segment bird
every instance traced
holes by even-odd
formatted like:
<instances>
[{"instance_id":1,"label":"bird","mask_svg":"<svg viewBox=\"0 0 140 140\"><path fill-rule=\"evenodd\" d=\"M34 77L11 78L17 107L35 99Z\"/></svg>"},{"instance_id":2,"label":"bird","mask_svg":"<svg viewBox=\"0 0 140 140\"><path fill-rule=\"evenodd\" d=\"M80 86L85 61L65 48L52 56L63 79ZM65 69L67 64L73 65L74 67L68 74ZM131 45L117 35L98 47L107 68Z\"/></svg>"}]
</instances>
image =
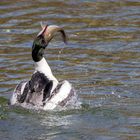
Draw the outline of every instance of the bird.
<instances>
[{"instance_id":1,"label":"bird","mask_svg":"<svg viewBox=\"0 0 140 140\"><path fill-rule=\"evenodd\" d=\"M42 25L42 30L38 33L33 42L32 47L32 53L31 53L35 68L34 72L31 77L30 80L26 81L21 81L15 88L13 92L12 96L10 100L10 105L21 106L25 108L37 109L46 110L53 110L57 108L62 108L68 106L73 103L74 104L76 103L77 99L77 94L75 89L70 82L66 80L58 81L56 77L53 74L51 69L44 56L44 52L48 45L51 40L55 37L57 32L62 36L63 37L61 37L64 43L67 44L67 37L65 32L63 28L57 25L50 25L46 24L48 25Z\"/></svg>"}]
</instances>

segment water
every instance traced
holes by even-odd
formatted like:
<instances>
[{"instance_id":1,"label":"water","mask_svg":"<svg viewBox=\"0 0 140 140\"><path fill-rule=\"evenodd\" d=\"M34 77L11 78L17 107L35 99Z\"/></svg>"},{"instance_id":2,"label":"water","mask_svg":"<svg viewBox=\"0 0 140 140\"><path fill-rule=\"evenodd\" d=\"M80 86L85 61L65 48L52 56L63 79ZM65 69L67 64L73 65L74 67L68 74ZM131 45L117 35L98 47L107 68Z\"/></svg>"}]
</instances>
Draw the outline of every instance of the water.
<instances>
[{"instance_id":1,"label":"water","mask_svg":"<svg viewBox=\"0 0 140 140\"><path fill-rule=\"evenodd\" d=\"M67 1L60 0L56 1L47 1L43 0L29 1L24 0L20 1L12 0L0 2L0 56L0 105L0 140L47 140L96 140L136 140L140 139L140 52L140 0L104 0L84 1L80 0L76 1L71 0ZM45 52L45 56L55 75L59 80L66 79L70 81L75 87L79 95L79 99L83 104L81 109L77 109L54 112L40 112L32 111L20 108L10 108L7 104L8 100L11 96L13 90L20 81L29 79L34 70L33 62L31 58L31 48L33 40L41 28L39 23L41 22L60 25L65 29L69 39L69 44L65 45L58 39L54 39L49 45Z\"/></svg>"}]
</instances>

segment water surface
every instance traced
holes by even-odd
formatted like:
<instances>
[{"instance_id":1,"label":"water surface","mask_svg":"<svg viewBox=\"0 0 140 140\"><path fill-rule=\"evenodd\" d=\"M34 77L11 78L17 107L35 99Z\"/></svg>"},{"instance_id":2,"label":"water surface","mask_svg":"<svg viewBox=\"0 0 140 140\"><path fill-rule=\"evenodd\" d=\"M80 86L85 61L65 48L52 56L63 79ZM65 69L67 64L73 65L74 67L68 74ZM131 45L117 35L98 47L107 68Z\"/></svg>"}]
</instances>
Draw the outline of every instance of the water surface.
<instances>
[{"instance_id":1,"label":"water surface","mask_svg":"<svg viewBox=\"0 0 140 140\"><path fill-rule=\"evenodd\" d=\"M127 140L125 139L138 140L140 136L140 51L140 4L139 0L92 0L86 1L80 0L76 1L70 0L47 1L43 0L29 1L24 0L20 1L15 0L7 1L2 0L0 3L0 57L0 139L5 140L47 140L86 140ZM70 110L54 112L39 112L31 111L20 108L9 108L7 103L16 85L22 80L28 80L35 69L31 57L31 48L33 40L41 28L39 23L41 22L60 25L65 29L69 39L68 45L63 44L58 38L54 39L49 45L45 52L45 57L51 67L54 74L59 80L66 79L72 83L76 89L80 100L83 104L81 109Z\"/></svg>"}]
</instances>

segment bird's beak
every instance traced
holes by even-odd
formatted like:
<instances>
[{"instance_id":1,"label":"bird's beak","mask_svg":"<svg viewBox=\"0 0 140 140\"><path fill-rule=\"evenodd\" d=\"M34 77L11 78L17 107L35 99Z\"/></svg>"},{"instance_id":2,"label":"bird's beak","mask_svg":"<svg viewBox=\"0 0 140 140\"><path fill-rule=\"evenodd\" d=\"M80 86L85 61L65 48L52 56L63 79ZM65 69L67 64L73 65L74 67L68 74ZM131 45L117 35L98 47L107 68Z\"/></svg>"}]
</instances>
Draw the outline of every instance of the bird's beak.
<instances>
[{"instance_id":1,"label":"bird's beak","mask_svg":"<svg viewBox=\"0 0 140 140\"><path fill-rule=\"evenodd\" d=\"M45 41L47 44L51 41L54 36L56 32L60 32L62 36L63 42L67 44L67 38L64 30L62 30L64 29L56 25L45 25L45 26L41 24L42 28L42 29L37 36L38 37L39 36L43 36Z\"/></svg>"}]
</instances>

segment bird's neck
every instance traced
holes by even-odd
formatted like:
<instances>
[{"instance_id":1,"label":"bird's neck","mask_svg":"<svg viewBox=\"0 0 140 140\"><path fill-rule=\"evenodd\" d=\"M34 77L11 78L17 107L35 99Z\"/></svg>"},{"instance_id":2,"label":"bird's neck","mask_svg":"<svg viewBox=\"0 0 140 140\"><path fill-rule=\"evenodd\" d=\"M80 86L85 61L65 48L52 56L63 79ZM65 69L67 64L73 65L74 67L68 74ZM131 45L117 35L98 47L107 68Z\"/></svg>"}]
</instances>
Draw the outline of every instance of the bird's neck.
<instances>
[{"instance_id":1,"label":"bird's neck","mask_svg":"<svg viewBox=\"0 0 140 140\"><path fill-rule=\"evenodd\" d=\"M42 60L44 52L44 49L39 46L36 45L32 47L32 57L33 61L38 62Z\"/></svg>"},{"instance_id":2,"label":"bird's neck","mask_svg":"<svg viewBox=\"0 0 140 140\"><path fill-rule=\"evenodd\" d=\"M42 73L50 80L58 82L57 80L53 75L50 67L44 57L41 58L43 59L39 60L41 61L35 62L35 71L38 71Z\"/></svg>"}]
</instances>

